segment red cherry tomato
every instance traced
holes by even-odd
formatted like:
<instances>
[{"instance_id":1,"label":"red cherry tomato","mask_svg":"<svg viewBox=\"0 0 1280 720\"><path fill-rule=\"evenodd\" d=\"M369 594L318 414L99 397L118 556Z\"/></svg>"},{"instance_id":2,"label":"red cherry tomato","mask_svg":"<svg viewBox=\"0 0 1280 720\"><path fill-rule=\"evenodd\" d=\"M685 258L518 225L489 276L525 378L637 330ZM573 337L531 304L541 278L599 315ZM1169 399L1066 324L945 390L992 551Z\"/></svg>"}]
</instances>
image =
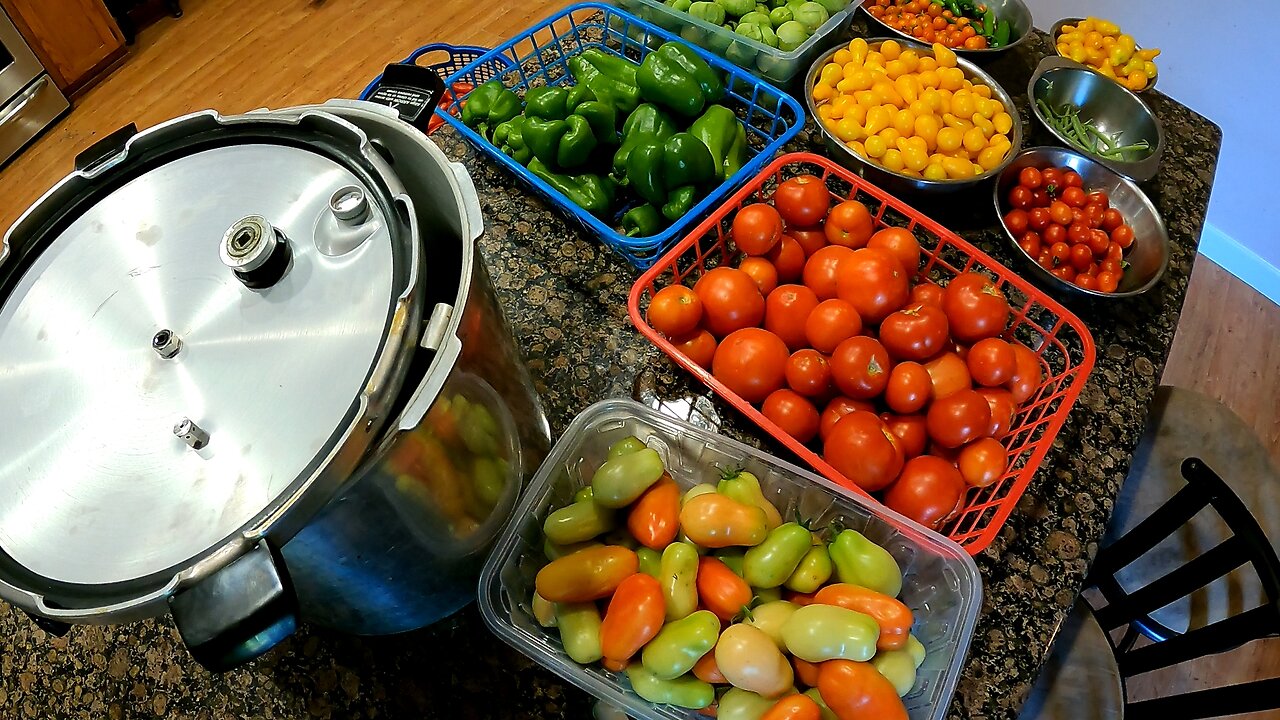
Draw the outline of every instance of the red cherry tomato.
<instances>
[{"instance_id":1,"label":"red cherry tomato","mask_svg":"<svg viewBox=\"0 0 1280 720\"><path fill-rule=\"evenodd\" d=\"M1105 292L1115 292L1118 288L1120 278L1116 274L1109 272L1100 272L1097 277L1098 290Z\"/></svg>"},{"instance_id":2,"label":"red cherry tomato","mask_svg":"<svg viewBox=\"0 0 1280 720\"><path fill-rule=\"evenodd\" d=\"M1073 208L1083 208L1086 203L1086 195L1081 187L1077 186L1069 186L1061 193L1061 198L1064 203Z\"/></svg>"},{"instance_id":3,"label":"red cherry tomato","mask_svg":"<svg viewBox=\"0 0 1280 720\"><path fill-rule=\"evenodd\" d=\"M1039 188L1042 183L1042 176L1040 170L1034 167L1025 167L1020 172L1018 178L1020 185L1033 190Z\"/></svg>"},{"instance_id":4,"label":"red cherry tomato","mask_svg":"<svg viewBox=\"0 0 1280 720\"><path fill-rule=\"evenodd\" d=\"M1064 226L1070 225L1074 218L1071 212L1071 207L1061 200L1054 200L1049 207L1050 216L1053 221Z\"/></svg>"},{"instance_id":5,"label":"red cherry tomato","mask_svg":"<svg viewBox=\"0 0 1280 720\"><path fill-rule=\"evenodd\" d=\"M1134 239L1134 233L1132 227L1125 224L1123 224L1111 231L1110 236L1111 241L1118 245L1123 249L1127 249L1132 243Z\"/></svg>"},{"instance_id":6,"label":"red cherry tomato","mask_svg":"<svg viewBox=\"0 0 1280 720\"><path fill-rule=\"evenodd\" d=\"M1042 243L1041 236L1036 232L1031 229L1022 234L1018 241L1019 247L1031 258L1036 258L1039 254L1042 248Z\"/></svg>"},{"instance_id":7,"label":"red cherry tomato","mask_svg":"<svg viewBox=\"0 0 1280 720\"><path fill-rule=\"evenodd\" d=\"M1070 243L1077 245L1089 242L1091 235L1091 230L1084 222L1073 222L1068 228L1067 233Z\"/></svg>"},{"instance_id":8,"label":"red cherry tomato","mask_svg":"<svg viewBox=\"0 0 1280 720\"><path fill-rule=\"evenodd\" d=\"M1059 266L1070 261L1070 246L1064 242L1055 242L1049 249L1050 253L1054 260L1055 267Z\"/></svg>"},{"instance_id":9,"label":"red cherry tomato","mask_svg":"<svg viewBox=\"0 0 1280 720\"><path fill-rule=\"evenodd\" d=\"M1050 223L1045 229L1043 233L1043 243L1047 246L1051 247L1060 243L1066 243L1068 236L1068 232L1065 226L1055 223Z\"/></svg>"},{"instance_id":10,"label":"red cherry tomato","mask_svg":"<svg viewBox=\"0 0 1280 720\"><path fill-rule=\"evenodd\" d=\"M1029 224L1029 213L1025 210L1015 208L1007 213L1003 219L1005 226L1015 237L1020 236L1027 231Z\"/></svg>"},{"instance_id":11,"label":"red cherry tomato","mask_svg":"<svg viewBox=\"0 0 1280 720\"><path fill-rule=\"evenodd\" d=\"M1093 262L1093 254L1087 244L1078 244L1071 247L1070 261L1073 267L1079 272L1085 272Z\"/></svg>"},{"instance_id":12,"label":"red cherry tomato","mask_svg":"<svg viewBox=\"0 0 1280 720\"><path fill-rule=\"evenodd\" d=\"M1063 184L1067 187L1083 188L1083 179L1076 171L1067 169L1063 174Z\"/></svg>"},{"instance_id":13,"label":"red cherry tomato","mask_svg":"<svg viewBox=\"0 0 1280 720\"><path fill-rule=\"evenodd\" d=\"M1124 223L1124 219L1120 211L1114 208L1110 208L1105 211L1102 223L1100 227L1109 233L1113 231Z\"/></svg>"},{"instance_id":14,"label":"red cherry tomato","mask_svg":"<svg viewBox=\"0 0 1280 720\"><path fill-rule=\"evenodd\" d=\"M1091 251L1095 257L1104 257L1107 250L1112 241L1108 236L1106 232L1101 230L1091 230L1088 245Z\"/></svg>"},{"instance_id":15,"label":"red cherry tomato","mask_svg":"<svg viewBox=\"0 0 1280 720\"><path fill-rule=\"evenodd\" d=\"M1109 197L1106 191L1100 190L1095 190L1087 193L1087 204L1096 204L1102 206L1104 211L1109 208Z\"/></svg>"},{"instance_id":16,"label":"red cherry tomato","mask_svg":"<svg viewBox=\"0 0 1280 720\"><path fill-rule=\"evenodd\" d=\"M1047 209L1037 207L1028 211L1028 224L1031 229L1040 232L1044 231L1049 225L1051 221L1050 215Z\"/></svg>"},{"instance_id":17,"label":"red cherry tomato","mask_svg":"<svg viewBox=\"0 0 1280 720\"><path fill-rule=\"evenodd\" d=\"M1009 204L1015 209L1021 209L1025 210L1030 209L1033 205L1033 194L1031 190L1023 186L1016 186L1010 190L1008 198Z\"/></svg>"}]
</instances>

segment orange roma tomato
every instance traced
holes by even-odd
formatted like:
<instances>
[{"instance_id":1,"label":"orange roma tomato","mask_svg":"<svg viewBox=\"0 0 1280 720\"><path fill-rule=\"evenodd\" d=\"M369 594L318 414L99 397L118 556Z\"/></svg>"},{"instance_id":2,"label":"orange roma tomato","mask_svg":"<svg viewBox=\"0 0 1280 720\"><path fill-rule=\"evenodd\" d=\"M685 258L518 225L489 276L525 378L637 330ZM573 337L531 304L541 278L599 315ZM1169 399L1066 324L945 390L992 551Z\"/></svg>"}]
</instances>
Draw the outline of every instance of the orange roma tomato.
<instances>
[{"instance_id":1,"label":"orange roma tomato","mask_svg":"<svg viewBox=\"0 0 1280 720\"><path fill-rule=\"evenodd\" d=\"M622 546L597 546L583 549L555 560L545 566L536 574L535 583L538 594L552 602L585 602L606 597L613 593L621 582L638 571L638 558L634 552Z\"/></svg>"},{"instance_id":2,"label":"orange roma tomato","mask_svg":"<svg viewBox=\"0 0 1280 720\"><path fill-rule=\"evenodd\" d=\"M679 529L679 517L681 489L668 474L664 473L658 482L648 488L633 504L628 514L627 525L630 532L641 545L658 551L662 550L675 539Z\"/></svg>"},{"instance_id":3,"label":"orange roma tomato","mask_svg":"<svg viewBox=\"0 0 1280 720\"><path fill-rule=\"evenodd\" d=\"M705 556L699 559L696 583L700 603L723 621L733 620L751 601L753 593L747 583L719 559Z\"/></svg>"},{"instance_id":4,"label":"orange roma tomato","mask_svg":"<svg viewBox=\"0 0 1280 720\"><path fill-rule=\"evenodd\" d=\"M654 329L670 338L689 334L697 328L702 318L702 301L694 291L682 285L672 285L660 289L652 298L647 313L647 319Z\"/></svg>"},{"instance_id":5,"label":"orange roma tomato","mask_svg":"<svg viewBox=\"0 0 1280 720\"><path fill-rule=\"evenodd\" d=\"M759 507L739 502L719 493L707 493L688 500L681 509L679 516L681 528L691 541L706 548L720 548L734 546L753 546L760 543L768 535L764 511Z\"/></svg>"},{"instance_id":6,"label":"orange roma tomato","mask_svg":"<svg viewBox=\"0 0 1280 720\"><path fill-rule=\"evenodd\" d=\"M600 628L600 643L604 658L616 664L625 663L660 631L665 621L665 603L660 583L657 579L643 573L637 573L621 581L610 600Z\"/></svg>"},{"instance_id":7,"label":"orange roma tomato","mask_svg":"<svg viewBox=\"0 0 1280 720\"><path fill-rule=\"evenodd\" d=\"M823 700L840 720L908 720L908 714L893 685L869 663L837 659L821 663L818 688Z\"/></svg>"},{"instance_id":8,"label":"orange roma tomato","mask_svg":"<svg viewBox=\"0 0 1280 720\"><path fill-rule=\"evenodd\" d=\"M819 669L819 663L812 663L796 657L792 656L791 660L795 673L795 677L803 684L809 687L817 687Z\"/></svg>"},{"instance_id":9,"label":"orange roma tomato","mask_svg":"<svg viewBox=\"0 0 1280 720\"><path fill-rule=\"evenodd\" d=\"M693 675L702 681L712 684L727 684L728 682L717 666L715 660L715 654L713 651L705 654L696 662L692 670Z\"/></svg>"},{"instance_id":10,"label":"orange roma tomato","mask_svg":"<svg viewBox=\"0 0 1280 720\"><path fill-rule=\"evenodd\" d=\"M782 698L761 716L760 720L821 720L821 709L812 699L803 694L797 693Z\"/></svg>"},{"instance_id":11,"label":"orange roma tomato","mask_svg":"<svg viewBox=\"0 0 1280 720\"><path fill-rule=\"evenodd\" d=\"M875 619L880 629L880 634L876 644L877 650L895 650L904 647L912 627L913 617L911 610L899 600L861 586L845 583L835 583L820 589L815 596L815 603L834 605L866 614Z\"/></svg>"}]
</instances>

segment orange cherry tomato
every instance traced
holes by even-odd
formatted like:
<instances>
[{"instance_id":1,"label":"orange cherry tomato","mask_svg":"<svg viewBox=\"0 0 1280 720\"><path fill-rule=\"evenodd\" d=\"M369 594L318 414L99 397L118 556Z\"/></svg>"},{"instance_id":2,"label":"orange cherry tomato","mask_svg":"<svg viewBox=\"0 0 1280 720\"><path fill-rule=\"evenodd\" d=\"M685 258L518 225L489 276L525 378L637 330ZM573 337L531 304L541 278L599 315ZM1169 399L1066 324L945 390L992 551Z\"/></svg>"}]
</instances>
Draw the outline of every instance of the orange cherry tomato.
<instances>
[{"instance_id":1,"label":"orange cherry tomato","mask_svg":"<svg viewBox=\"0 0 1280 720\"><path fill-rule=\"evenodd\" d=\"M754 505L748 505L718 493L707 493L691 499L681 508L679 516L681 528L693 543L708 548L720 548L734 546L753 546L763 541L767 533L766 517L762 509Z\"/></svg>"},{"instance_id":2,"label":"orange cherry tomato","mask_svg":"<svg viewBox=\"0 0 1280 720\"><path fill-rule=\"evenodd\" d=\"M824 701L840 720L908 720L908 714L893 685L869 663L837 659L822 663L819 675L819 691Z\"/></svg>"},{"instance_id":3,"label":"orange cherry tomato","mask_svg":"<svg viewBox=\"0 0 1280 720\"><path fill-rule=\"evenodd\" d=\"M623 580L637 572L639 565L638 557L630 549L619 546L597 546L583 549L555 560L545 566L536 574L535 585L538 593L550 602L583 602L600 599L611 595Z\"/></svg>"},{"instance_id":4,"label":"orange cherry tomato","mask_svg":"<svg viewBox=\"0 0 1280 720\"><path fill-rule=\"evenodd\" d=\"M748 256L740 263L738 269L746 273L754 280L762 295L766 297L778 286L778 271L770 261L762 257Z\"/></svg>"},{"instance_id":5,"label":"orange cherry tomato","mask_svg":"<svg viewBox=\"0 0 1280 720\"><path fill-rule=\"evenodd\" d=\"M880 628L880 634L876 644L878 650L896 650L905 646L913 621L912 611L899 600L863 587L846 583L835 583L820 589L815 596L815 602L828 605L833 605L860 612L875 619Z\"/></svg>"},{"instance_id":6,"label":"orange cherry tomato","mask_svg":"<svg viewBox=\"0 0 1280 720\"><path fill-rule=\"evenodd\" d=\"M658 633L665 621L665 603L661 585L657 579L643 573L635 573L621 582L610 600L600 628L600 642L604 658L615 663L625 663Z\"/></svg>"},{"instance_id":7,"label":"orange cherry tomato","mask_svg":"<svg viewBox=\"0 0 1280 720\"><path fill-rule=\"evenodd\" d=\"M780 699L768 710L761 716L760 720L821 720L821 709L812 699L803 694L798 693Z\"/></svg>"},{"instance_id":8,"label":"orange cherry tomato","mask_svg":"<svg viewBox=\"0 0 1280 720\"><path fill-rule=\"evenodd\" d=\"M752 591L748 584L719 559L705 556L699 559L696 585L701 605L724 621L729 621L739 614L752 600Z\"/></svg>"},{"instance_id":9,"label":"orange cherry tomato","mask_svg":"<svg viewBox=\"0 0 1280 720\"><path fill-rule=\"evenodd\" d=\"M648 488L633 504L627 518L627 527L638 542L646 547L660 551L673 541L678 533L681 489L669 475L664 473L658 482Z\"/></svg>"}]
</instances>

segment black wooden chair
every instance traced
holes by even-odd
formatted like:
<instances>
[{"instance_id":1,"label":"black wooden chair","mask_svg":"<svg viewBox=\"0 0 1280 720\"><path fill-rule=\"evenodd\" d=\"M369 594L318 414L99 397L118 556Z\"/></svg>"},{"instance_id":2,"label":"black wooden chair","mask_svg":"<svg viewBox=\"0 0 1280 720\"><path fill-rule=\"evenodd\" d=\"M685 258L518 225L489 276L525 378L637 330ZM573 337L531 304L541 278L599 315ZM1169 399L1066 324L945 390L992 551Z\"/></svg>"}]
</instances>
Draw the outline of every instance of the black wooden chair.
<instances>
[{"instance_id":1,"label":"black wooden chair","mask_svg":"<svg viewBox=\"0 0 1280 720\"><path fill-rule=\"evenodd\" d=\"M1082 607L1056 641L1053 655L1023 710L1021 718L1057 718L1121 717L1131 720L1190 720L1280 709L1280 677L1133 702L1125 697L1125 679L1227 651L1261 638L1280 636L1280 559L1252 513L1226 483L1199 458L1187 458L1180 467L1186 485L1136 526L1099 552L1085 587L1101 597L1097 603L1081 600ZM1154 612L1240 569L1255 573L1264 597L1256 607L1238 609L1227 616L1177 633L1151 619ZM1201 511L1214 512L1230 530L1229 538L1141 588L1126 590L1115 575L1182 530ZM1116 642L1113 635L1123 630L1123 636Z\"/></svg>"},{"instance_id":2,"label":"black wooden chair","mask_svg":"<svg viewBox=\"0 0 1280 720\"><path fill-rule=\"evenodd\" d=\"M106 7L116 21L127 44L131 45L135 42L138 30L138 26L130 15L130 11L139 4L139 0L104 0ZM183 14L180 0L164 0L164 6L167 13L174 18L180 18Z\"/></svg>"}]
</instances>

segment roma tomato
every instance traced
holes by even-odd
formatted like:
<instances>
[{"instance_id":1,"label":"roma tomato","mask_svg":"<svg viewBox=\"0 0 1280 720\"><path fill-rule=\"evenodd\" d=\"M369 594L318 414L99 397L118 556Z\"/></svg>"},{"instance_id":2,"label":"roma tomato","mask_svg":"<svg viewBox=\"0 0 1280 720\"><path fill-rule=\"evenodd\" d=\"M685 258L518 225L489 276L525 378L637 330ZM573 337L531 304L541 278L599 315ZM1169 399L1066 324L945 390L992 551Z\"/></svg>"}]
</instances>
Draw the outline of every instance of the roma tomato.
<instances>
[{"instance_id":1,"label":"roma tomato","mask_svg":"<svg viewBox=\"0 0 1280 720\"><path fill-rule=\"evenodd\" d=\"M832 353L841 342L860 333L862 329L862 321L851 304L837 298L831 298L820 302L809 315L805 324L805 337L809 344L817 351L828 354Z\"/></svg>"},{"instance_id":2,"label":"roma tomato","mask_svg":"<svg viewBox=\"0 0 1280 720\"><path fill-rule=\"evenodd\" d=\"M1007 386L1012 395L1013 403L1020 404L1025 402L1033 396L1043 380L1041 363L1037 355L1020 344L1013 344L1016 364L1014 374Z\"/></svg>"},{"instance_id":3,"label":"roma tomato","mask_svg":"<svg viewBox=\"0 0 1280 720\"><path fill-rule=\"evenodd\" d=\"M803 684L809 687L816 687L818 680L818 676L820 664L816 663L812 663L793 656L791 660L795 673L796 678Z\"/></svg>"},{"instance_id":4,"label":"roma tomato","mask_svg":"<svg viewBox=\"0 0 1280 720\"><path fill-rule=\"evenodd\" d=\"M907 415L918 412L924 408L929 401L932 390L932 381L926 369L918 363L907 361L896 364L891 371L885 393L885 402L894 413Z\"/></svg>"},{"instance_id":5,"label":"roma tomato","mask_svg":"<svg viewBox=\"0 0 1280 720\"><path fill-rule=\"evenodd\" d=\"M766 633L750 625L739 623L730 626L722 632L714 650L718 667L727 680L735 687L752 692L767 698L779 697L792 689L794 678L790 663Z\"/></svg>"},{"instance_id":6,"label":"roma tomato","mask_svg":"<svg viewBox=\"0 0 1280 720\"><path fill-rule=\"evenodd\" d=\"M1012 346L1007 342L998 338L986 338L977 342L971 347L967 356L967 364L971 377L976 383L988 387L994 387L1002 385L1012 378L1015 368L1015 358Z\"/></svg>"},{"instance_id":7,"label":"roma tomato","mask_svg":"<svg viewBox=\"0 0 1280 720\"><path fill-rule=\"evenodd\" d=\"M947 316L952 336L958 341L964 343L973 343L984 338L998 336L1005 330L1010 312L1008 303L1003 293L990 278L979 273L970 272L959 275L948 284L944 297L943 308Z\"/></svg>"},{"instance_id":8,"label":"roma tomato","mask_svg":"<svg viewBox=\"0 0 1280 720\"><path fill-rule=\"evenodd\" d=\"M834 468L852 482L868 492L874 492L887 486L895 479L903 466L904 460L897 436L893 434L877 416L869 412L856 411L845 416L832 427L824 443L823 457Z\"/></svg>"},{"instance_id":9,"label":"roma tomato","mask_svg":"<svg viewBox=\"0 0 1280 720\"><path fill-rule=\"evenodd\" d=\"M553 604L555 624L558 629L562 643L567 654L578 663L589 664L600 660L602 656L600 636L601 618L595 602L572 603L562 602Z\"/></svg>"},{"instance_id":10,"label":"roma tomato","mask_svg":"<svg viewBox=\"0 0 1280 720\"><path fill-rule=\"evenodd\" d=\"M708 331L703 328L685 337L671 339L673 347L687 357L698 366L710 370L717 345L715 337Z\"/></svg>"},{"instance_id":11,"label":"roma tomato","mask_svg":"<svg viewBox=\"0 0 1280 720\"><path fill-rule=\"evenodd\" d=\"M971 388L971 380L966 362L956 352L946 352L925 363L924 367L929 374L932 382L932 397L935 401L946 397L959 391Z\"/></svg>"},{"instance_id":12,"label":"roma tomato","mask_svg":"<svg viewBox=\"0 0 1280 720\"><path fill-rule=\"evenodd\" d=\"M740 263L738 269L749 275L755 283L761 294L767 298L768 294L779 284L778 271L770 261L762 257L748 256Z\"/></svg>"},{"instance_id":13,"label":"roma tomato","mask_svg":"<svg viewBox=\"0 0 1280 720\"><path fill-rule=\"evenodd\" d=\"M840 720L908 720L908 714L893 685L870 664L845 660L834 660L821 664L818 689L824 701Z\"/></svg>"},{"instance_id":14,"label":"roma tomato","mask_svg":"<svg viewBox=\"0 0 1280 720\"><path fill-rule=\"evenodd\" d=\"M591 480L592 502L606 508L621 508L632 503L650 487L665 475L662 459L656 451L648 447L624 454L610 457L594 472Z\"/></svg>"},{"instance_id":15,"label":"roma tomato","mask_svg":"<svg viewBox=\"0 0 1280 720\"><path fill-rule=\"evenodd\" d=\"M873 404L867 401L855 400L843 396L839 396L829 401L820 417L820 426L819 430L820 438L825 441L832 427L847 414L857 411L869 412L874 414L875 408Z\"/></svg>"},{"instance_id":16,"label":"roma tomato","mask_svg":"<svg viewBox=\"0 0 1280 720\"><path fill-rule=\"evenodd\" d=\"M937 529L947 517L953 513L966 487L959 471L949 462L931 455L921 455L905 463L900 477L885 493L884 502L890 508L932 529Z\"/></svg>"},{"instance_id":17,"label":"roma tomato","mask_svg":"<svg viewBox=\"0 0 1280 720\"><path fill-rule=\"evenodd\" d=\"M811 254L806 261L802 275L804 284L812 290L821 299L825 300L837 297L839 272L841 265L853 255L853 249L841 246L826 246Z\"/></svg>"},{"instance_id":18,"label":"roma tomato","mask_svg":"<svg viewBox=\"0 0 1280 720\"><path fill-rule=\"evenodd\" d=\"M985 435L991 425L991 416L990 409L985 398L972 390L961 390L944 398L936 400L932 403L926 417L928 431L931 438L940 445L950 448L956 448Z\"/></svg>"},{"instance_id":19,"label":"roma tomato","mask_svg":"<svg viewBox=\"0 0 1280 720\"><path fill-rule=\"evenodd\" d=\"M663 679L674 679L690 671L701 657L707 654L714 647L720 631L720 620L711 610L698 610L684 618L667 623L653 640L643 648L641 656L644 669ZM726 566L723 571L732 575Z\"/></svg>"},{"instance_id":20,"label":"roma tomato","mask_svg":"<svg viewBox=\"0 0 1280 720\"><path fill-rule=\"evenodd\" d=\"M991 414L991 423L986 434L991 437L998 439L1003 437L1011 429L1013 417L1017 409L1011 393L1007 390L1000 388L981 388L976 391L987 401Z\"/></svg>"},{"instance_id":21,"label":"roma tomato","mask_svg":"<svg viewBox=\"0 0 1280 720\"><path fill-rule=\"evenodd\" d=\"M922 282L912 287L910 294L910 303L923 305L941 308L945 290L940 286L931 282Z\"/></svg>"},{"instance_id":22,"label":"roma tomato","mask_svg":"<svg viewBox=\"0 0 1280 720\"><path fill-rule=\"evenodd\" d=\"M697 549L691 544L684 542L672 542L663 550L659 564L659 577L663 592L667 622L674 621L689 616L697 609L698 599L696 580L700 558Z\"/></svg>"},{"instance_id":23,"label":"roma tomato","mask_svg":"<svg viewBox=\"0 0 1280 720\"><path fill-rule=\"evenodd\" d=\"M785 367L790 354L785 343L775 334L759 328L745 328L729 334L717 347L712 364L712 374L732 391L751 403L760 403L771 393L781 387L785 381Z\"/></svg>"},{"instance_id":24,"label":"roma tomato","mask_svg":"<svg viewBox=\"0 0 1280 720\"><path fill-rule=\"evenodd\" d=\"M762 414L786 433L802 443L806 443L818 434L820 422L819 413L811 401L793 390L783 388L775 391L766 398L761 407Z\"/></svg>"},{"instance_id":25,"label":"roma tomato","mask_svg":"<svg viewBox=\"0 0 1280 720\"><path fill-rule=\"evenodd\" d=\"M778 212L787 224L807 228L817 226L827 215L831 201L831 195L821 178L807 174L791 178L781 183L775 192L773 202Z\"/></svg>"},{"instance_id":26,"label":"roma tomato","mask_svg":"<svg viewBox=\"0 0 1280 720\"><path fill-rule=\"evenodd\" d=\"M796 568L785 582L785 586L790 590L802 593L815 591L830 579L833 569L831 559L825 543L815 536L814 541L818 544L813 544L801 559Z\"/></svg>"},{"instance_id":27,"label":"roma tomato","mask_svg":"<svg viewBox=\"0 0 1280 720\"><path fill-rule=\"evenodd\" d=\"M665 621L665 606L659 580L640 572L627 578L620 583L610 600L600 630L600 639L603 658L615 664L624 664L659 633Z\"/></svg>"},{"instance_id":28,"label":"roma tomato","mask_svg":"<svg viewBox=\"0 0 1280 720\"><path fill-rule=\"evenodd\" d=\"M814 253L828 245L824 232L821 228L809 228L787 227L785 233L795 239L801 246L805 253L806 258L811 257Z\"/></svg>"},{"instance_id":29,"label":"roma tomato","mask_svg":"<svg viewBox=\"0 0 1280 720\"><path fill-rule=\"evenodd\" d=\"M808 343L805 332L807 319L820 302L812 290L803 285L788 284L777 287L767 298L764 322L764 328L778 336L793 351L806 347Z\"/></svg>"},{"instance_id":30,"label":"roma tomato","mask_svg":"<svg viewBox=\"0 0 1280 720\"><path fill-rule=\"evenodd\" d=\"M921 251L920 245L911 231L905 228L897 227L888 227L875 232L868 241L867 247L886 250L898 259L909 278L914 277L919 267Z\"/></svg>"},{"instance_id":31,"label":"roma tomato","mask_svg":"<svg viewBox=\"0 0 1280 720\"><path fill-rule=\"evenodd\" d=\"M879 396L884 390L888 383L891 366L888 353L880 342L867 336L855 336L844 341L836 348L830 360L833 382L844 395L854 399L869 399Z\"/></svg>"},{"instance_id":32,"label":"roma tomato","mask_svg":"<svg viewBox=\"0 0 1280 720\"><path fill-rule=\"evenodd\" d=\"M733 218L731 231L734 242L741 251L749 255L761 256L769 252L780 240L783 229L782 218L774 207L763 203L756 203L742 208Z\"/></svg>"},{"instance_id":33,"label":"roma tomato","mask_svg":"<svg viewBox=\"0 0 1280 720\"><path fill-rule=\"evenodd\" d=\"M770 530L782 524L781 516L777 509L765 496L758 479L755 475L745 470L737 470L722 472L720 480L715 487L716 491L741 503L758 507L765 513L766 523L766 530Z\"/></svg>"},{"instance_id":34,"label":"roma tomato","mask_svg":"<svg viewBox=\"0 0 1280 720\"><path fill-rule=\"evenodd\" d=\"M806 257L802 246L793 238L784 234L774 248L765 256L776 268L780 281L786 283L795 282L801 280L806 261Z\"/></svg>"},{"instance_id":35,"label":"roma tomato","mask_svg":"<svg viewBox=\"0 0 1280 720\"><path fill-rule=\"evenodd\" d=\"M835 574L839 582L853 584L868 588L895 598L900 594L903 580L901 569L892 554L857 531L850 529L843 529L830 544L829 550L835 569Z\"/></svg>"},{"instance_id":36,"label":"roma tomato","mask_svg":"<svg viewBox=\"0 0 1280 720\"><path fill-rule=\"evenodd\" d=\"M787 385L796 392L808 398L823 398L829 394L832 386L830 365L826 356L814 349L807 348L794 352L787 362L785 374Z\"/></svg>"},{"instance_id":37,"label":"roma tomato","mask_svg":"<svg viewBox=\"0 0 1280 720\"><path fill-rule=\"evenodd\" d=\"M647 312L647 319L653 328L667 337L684 336L696 330L702 319L702 301L692 289L682 285L673 285L663 288L654 294Z\"/></svg>"},{"instance_id":38,"label":"roma tomato","mask_svg":"<svg viewBox=\"0 0 1280 720\"><path fill-rule=\"evenodd\" d=\"M899 445L906 460L918 456L923 453L928 439L926 421L925 416L920 414L906 415L897 415L885 413L880 416L885 425L899 438Z\"/></svg>"},{"instance_id":39,"label":"roma tomato","mask_svg":"<svg viewBox=\"0 0 1280 720\"><path fill-rule=\"evenodd\" d=\"M908 278L897 259L885 250L874 248L862 248L840 263L837 281L837 296L851 303L865 322L877 324L890 314L905 305L910 295Z\"/></svg>"},{"instance_id":40,"label":"roma tomato","mask_svg":"<svg viewBox=\"0 0 1280 720\"><path fill-rule=\"evenodd\" d=\"M743 577L753 588L774 588L783 584L797 567L801 560L811 547L812 533L806 528L795 522L783 524L771 531L763 542L747 550L744 556L743 569Z\"/></svg>"},{"instance_id":41,"label":"roma tomato","mask_svg":"<svg viewBox=\"0 0 1280 720\"><path fill-rule=\"evenodd\" d=\"M713 652L709 652L698 660L693 667L692 672L698 679L711 684L728 684L727 680L716 664Z\"/></svg>"},{"instance_id":42,"label":"roma tomato","mask_svg":"<svg viewBox=\"0 0 1280 720\"><path fill-rule=\"evenodd\" d=\"M574 603L600 599L611 595L625 578L637 573L639 564L636 554L628 548L617 546L598 546L587 548L552 561L540 570L535 579L536 590L543 598L556 603Z\"/></svg>"},{"instance_id":43,"label":"roma tomato","mask_svg":"<svg viewBox=\"0 0 1280 720\"><path fill-rule=\"evenodd\" d=\"M785 652L786 648L781 635L781 628L799 606L784 600L753 603L750 616L745 618L744 622L761 630L773 640L778 649Z\"/></svg>"},{"instance_id":44,"label":"roma tomato","mask_svg":"<svg viewBox=\"0 0 1280 720\"><path fill-rule=\"evenodd\" d=\"M874 221L866 206L856 200L846 200L832 208L824 224L824 231L828 241L832 244L856 249L865 247L873 232Z\"/></svg>"},{"instance_id":45,"label":"roma tomato","mask_svg":"<svg viewBox=\"0 0 1280 720\"><path fill-rule=\"evenodd\" d=\"M740 502L719 493L707 493L688 500L681 509L679 516L681 529L692 542L705 548L720 548L734 546L754 546L764 540L767 534L765 512L758 507Z\"/></svg>"},{"instance_id":46,"label":"roma tomato","mask_svg":"<svg viewBox=\"0 0 1280 720\"><path fill-rule=\"evenodd\" d=\"M794 656L807 661L817 663L835 659L867 661L876 653L876 639L879 629L874 619L863 613L833 604L816 603L802 606L792 614L782 629L782 635L788 651Z\"/></svg>"},{"instance_id":47,"label":"roma tomato","mask_svg":"<svg viewBox=\"0 0 1280 720\"><path fill-rule=\"evenodd\" d=\"M959 471L965 482L974 487L986 487L994 483L1004 475L1008 465L1008 453L1000 442L992 438L982 438L964 447L960 452L958 460Z\"/></svg>"},{"instance_id":48,"label":"roma tomato","mask_svg":"<svg viewBox=\"0 0 1280 720\"><path fill-rule=\"evenodd\" d=\"M761 716L760 720L821 720L821 710L817 703L804 694L797 693L782 698Z\"/></svg>"},{"instance_id":49,"label":"roma tomato","mask_svg":"<svg viewBox=\"0 0 1280 720\"><path fill-rule=\"evenodd\" d=\"M729 621L739 614L751 602L752 592L746 581L734 572L720 559L705 556L699 559L696 584L700 603L722 620Z\"/></svg>"},{"instance_id":50,"label":"roma tomato","mask_svg":"<svg viewBox=\"0 0 1280 720\"><path fill-rule=\"evenodd\" d=\"M927 305L910 305L885 317L880 327L879 338L892 357L898 359L920 361L933 357L945 347L949 337L949 322L943 310Z\"/></svg>"},{"instance_id":51,"label":"roma tomato","mask_svg":"<svg viewBox=\"0 0 1280 720\"><path fill-rule=\"evenodd\" d=\"M816 603L837 606L862 613L873 618L879 627L879 637L876 641L876 649L881 650L896 650L905 647L913 624L913 616L911 610L899 600L875 591L852 584L836 583L827 586L818 591L814 598Z\"/></svg>"},{"instance_id":52,"label":"roma tomato","mask_svg":"<svg viewBox=\"0 0 1280 720\"><path fill-rule=\"evenodd\" d=\"M741 270L727 267L716 267L700 277L695 284L694 291L702 301L703 311L703 326L718 337L723 337L736 330L759 325L765 314L765 301L752 277Z\"/></svg>"},{"instance_id":53,"label":"roma tomato","mask_svg":"<svg viewBox=\"0 0 1280 720\"><path fill-rule=\"evenodd\" d=\"M651 549L661 551L675 539L679 529L680 488L668 474L664 473L663 477L641 495L628 512L627 526L633 537L642 545Z\"/></svg>"}]
</instances>

